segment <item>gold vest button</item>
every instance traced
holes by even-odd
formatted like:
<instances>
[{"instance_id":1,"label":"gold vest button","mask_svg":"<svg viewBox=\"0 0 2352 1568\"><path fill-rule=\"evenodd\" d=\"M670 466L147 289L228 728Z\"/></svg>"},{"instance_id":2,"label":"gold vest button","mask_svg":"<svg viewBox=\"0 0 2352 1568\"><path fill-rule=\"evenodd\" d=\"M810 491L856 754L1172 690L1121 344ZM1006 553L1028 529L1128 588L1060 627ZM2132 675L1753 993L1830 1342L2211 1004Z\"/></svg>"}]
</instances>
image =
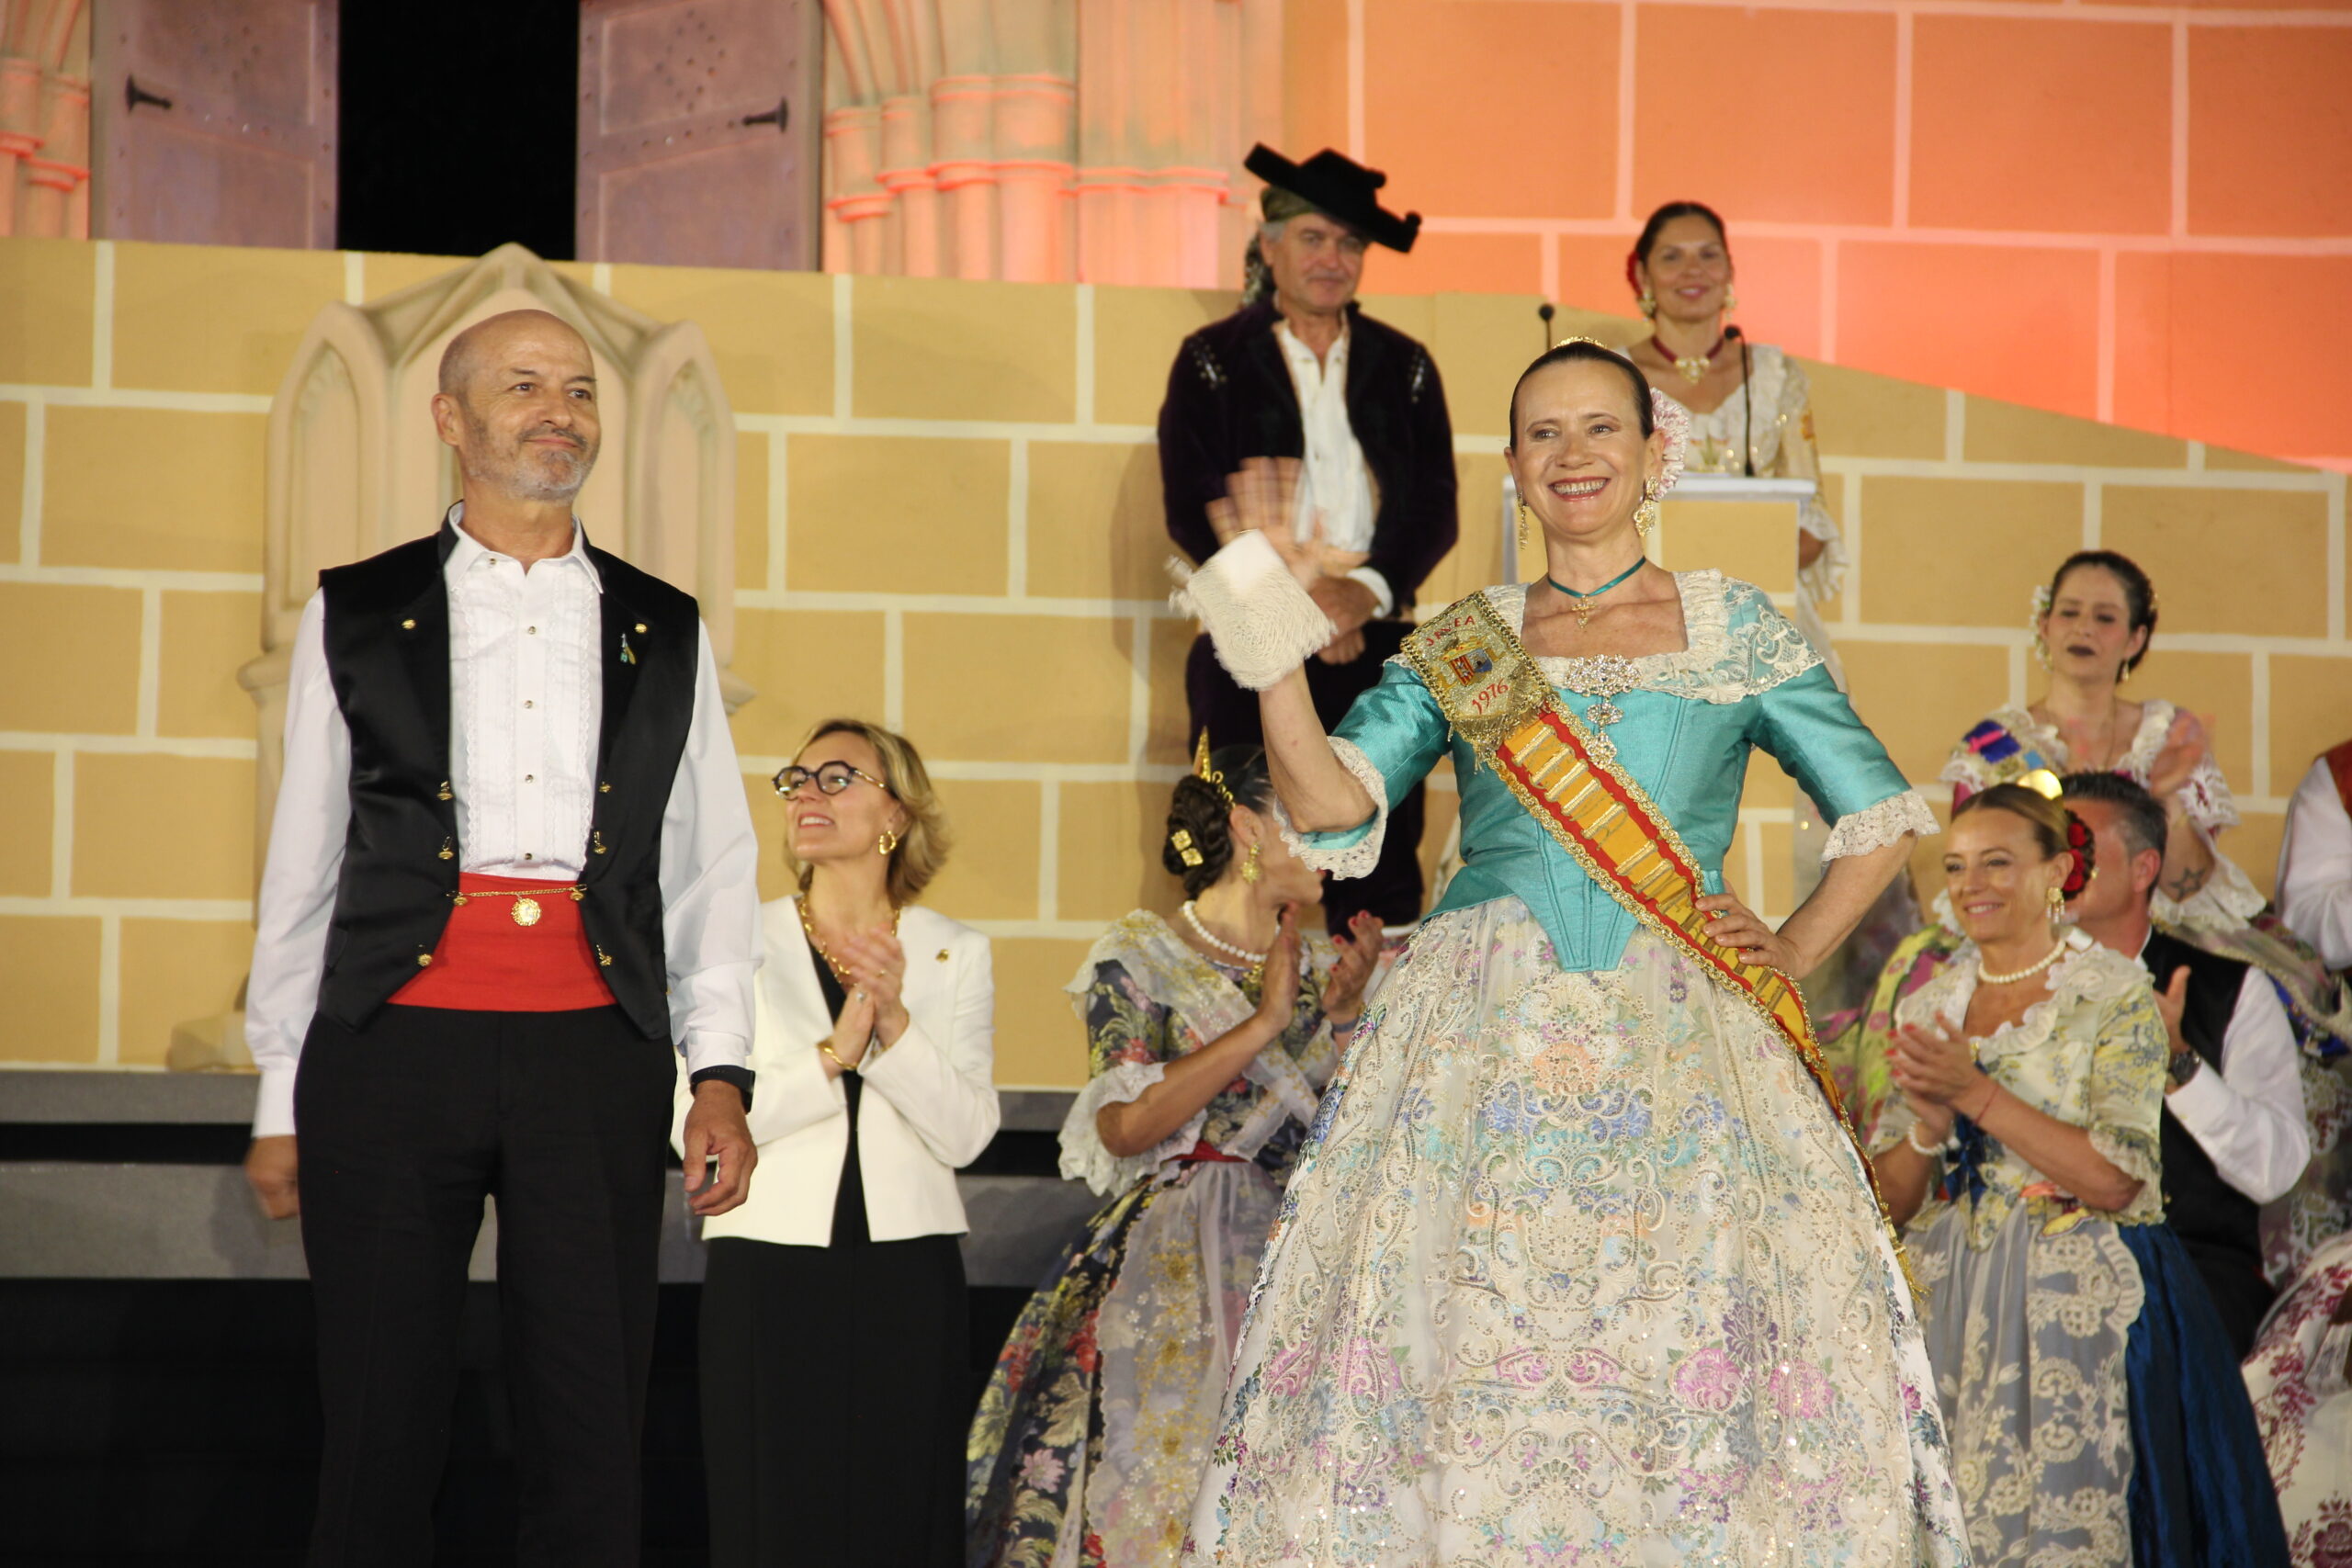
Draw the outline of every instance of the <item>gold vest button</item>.
<instances>
[{"instance_id":1,"label":"gold vest button","mask_svg":"<svg viewBox=\"0 0 2352 1568\"><path fill-rule=\"evenodd\" d=\"M433 962L433 956L429 953L418 955L417 963L420 967L429 966Z\"/></svg>"}]
</instances>

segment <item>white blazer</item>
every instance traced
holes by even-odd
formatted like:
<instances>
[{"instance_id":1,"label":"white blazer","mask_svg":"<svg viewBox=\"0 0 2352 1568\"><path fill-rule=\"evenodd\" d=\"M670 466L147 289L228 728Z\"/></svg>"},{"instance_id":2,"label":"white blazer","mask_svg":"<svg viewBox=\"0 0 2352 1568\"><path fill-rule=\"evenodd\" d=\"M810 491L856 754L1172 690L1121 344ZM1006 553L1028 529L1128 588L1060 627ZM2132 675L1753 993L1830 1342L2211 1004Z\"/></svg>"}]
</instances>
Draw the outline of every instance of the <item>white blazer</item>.
<instances>
[{"instance_id":1,"label":"white blazer","mask_svg":"<svg viewBox=\"0 0 2352 1568\"><path fill-rule=\"evenodd\" d=\"M1001 1112L992 1078L993 990L989 939L938 913L912 905L902 910L899 936L908 960L901 995L910 1021L896 1044L863 1057L858 1136L870 1236L886 1241L968 1230L953 1170L977 1157L997 1132ZM787 1245L827 1246L848 1141L845 1087L840 1077L827 1077L818 1044L833 1028L793 897L762 906L764 962L757 976L751 1065L757 1076L749 1124L760 1155L744 1203L703 1224L706 1240L730 1235ZM681 1145L690 1089L682 1062L673 1141Z\"/></svg>"}]
</instances>

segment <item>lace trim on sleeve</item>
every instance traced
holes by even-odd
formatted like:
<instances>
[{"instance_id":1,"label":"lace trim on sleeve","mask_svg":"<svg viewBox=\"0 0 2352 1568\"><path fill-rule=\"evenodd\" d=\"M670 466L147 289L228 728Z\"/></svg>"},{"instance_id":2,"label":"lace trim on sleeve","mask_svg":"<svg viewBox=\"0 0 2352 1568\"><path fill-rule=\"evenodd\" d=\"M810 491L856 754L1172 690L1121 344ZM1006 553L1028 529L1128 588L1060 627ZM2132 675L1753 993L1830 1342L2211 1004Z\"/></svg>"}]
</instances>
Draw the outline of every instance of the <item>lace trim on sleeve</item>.
<instances>
[{"instance_id":1,"label":"lace trim on sleeve","mask_svg":"<svg viewBox=\"0 0 2352 1568\"><path fill-rule=\"evenodd\" d=\"M1308 833L1297 829L1278 799L1272 810L1283 842L1310 869L1328 871L1336 878L1360 877L1370 874L1376 866L1385 840L1389 807L1385 779L1359 747L1345 739L1333 738L1329 741L1335 757L1365 789L1374 805L1374 813L1367 827L1346 831L1362 831L1362 839L1343 847L1319 846L1312 840L1345 835Z\"/></svg>"},{"instance_id":2,"label":"lace trim on sleeve","mask_svg":"<svg viewBox=\"0 0 2352 1568\"><path fill-rule=\"evenodd\" d=\"M1125 1190L1157 1168L1162 1160L1193 1148L1205 1123L1205 1108L1154 1149L1138 1156L1122 1157L1112 1155L1101 1142L1096 1118L1102 1106L1134 1101L1164 1077L1164 1063L1119 1063L1090 1080L1075 1098L1059 1133L1059 1175L1066 1179L1083 1179L1097 1195L1106 1197Z\"/></svg>"},{"instance_id":3,"label":"lace trim on sleeve","mask_svg":"<svg viewBox=\"0 0 2352 1568\"><path fill-rule=\"evenodd\" d=\"M1906 834L1931 836L1941 831L1933 812L1916 790L1905 790L1865 808L1847 814L1838 819L1822 852L1822 862L1866 853L1896 842Z\"/></svg>"},{"instance_id":4,"label":"lace trim on sleeve","mask_svg":"<svg viewBox=\"0 0 2352 1568\"><path fill-rule=\"evenodd\" d=\"M1336 629L1261 534L1253 529L1229 543L1189 576L1180 560L1169 563L1180 584L1170 601L1175 609L1197 617L1211 638L1217 661L1246 689L1261 692L1272 686L1331 640Z\"/></svg>"},{"instance_id":5,"label":"lace trim on sleeve","mask_svg":"<svg viewBox=\"0 0 2352 1568\"><path fill-rule=\"evenodd\" d=\"M2116 1218L2132 1223L2155 1223L2164 1218L2159 1145L2157 1134L2096 1122L2085 1129L2093 1150L2128 1177L2143 1183L2131 1203L2114 1214Z\"/></svg>"}]
</instances>

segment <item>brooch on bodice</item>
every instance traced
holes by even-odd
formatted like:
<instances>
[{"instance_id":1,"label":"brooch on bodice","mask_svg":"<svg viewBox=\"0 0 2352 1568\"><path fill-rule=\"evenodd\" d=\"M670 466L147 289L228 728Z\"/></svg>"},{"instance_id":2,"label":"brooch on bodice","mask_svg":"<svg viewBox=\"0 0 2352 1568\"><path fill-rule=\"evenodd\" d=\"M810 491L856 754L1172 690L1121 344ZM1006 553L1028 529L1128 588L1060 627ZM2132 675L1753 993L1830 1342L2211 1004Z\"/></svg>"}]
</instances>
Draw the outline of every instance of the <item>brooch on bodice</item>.
<instances>
[{"instance_id":1,"label":"brooch on bodice","mask_svg":"<svg viewBox=\"0 0 2352 1568\"><path fill-rule=\"evenodd\" d=\"M1625 716L1612 700L1640 686L1634 660L1621 655L1600 655L1564 660L1565 676L1559 683L1572 693L1600 698L1582 716L1590 723L1602 727L1613 725Z\"/></svg>"}]
</instances>

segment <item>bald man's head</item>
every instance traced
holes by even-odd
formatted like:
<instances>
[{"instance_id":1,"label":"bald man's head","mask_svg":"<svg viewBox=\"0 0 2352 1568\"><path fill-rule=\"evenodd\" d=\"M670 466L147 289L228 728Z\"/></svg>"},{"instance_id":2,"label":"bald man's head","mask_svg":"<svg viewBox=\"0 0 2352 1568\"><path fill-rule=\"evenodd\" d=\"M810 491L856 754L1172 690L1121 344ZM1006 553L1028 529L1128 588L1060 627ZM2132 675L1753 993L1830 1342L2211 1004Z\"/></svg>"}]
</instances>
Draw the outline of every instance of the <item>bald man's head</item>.
<instances>
[{"instance_id":1,"label":"bald man's head","mask_svg":"<svg viewBox=\"0 0 2352 1568\"><path fill-rule=\"evenodd\" d=\"M594 364L587 344L575 329L553 313L538 309L522 309L487 317L458 333L447 346L438 366L438 391L463 398L474 378L497 362L500 351L519 335L551 334L572 344L582 364Z\"/></svg>"},{"instance_id":2,"label":"bald man's head","mask_svg":"<svg viewBox=\"0 0 2352 1568\"><path fill-rule=\"evenodd\" d=\"M434 411L439 438L457 450L469 493L492 491L531 502L569 503L584 482L597 455L600 435L594 360L588 344L571 325L545 310L519 310L488 317L453 336L441 359Z\"/></svg>"}]
</instances>

